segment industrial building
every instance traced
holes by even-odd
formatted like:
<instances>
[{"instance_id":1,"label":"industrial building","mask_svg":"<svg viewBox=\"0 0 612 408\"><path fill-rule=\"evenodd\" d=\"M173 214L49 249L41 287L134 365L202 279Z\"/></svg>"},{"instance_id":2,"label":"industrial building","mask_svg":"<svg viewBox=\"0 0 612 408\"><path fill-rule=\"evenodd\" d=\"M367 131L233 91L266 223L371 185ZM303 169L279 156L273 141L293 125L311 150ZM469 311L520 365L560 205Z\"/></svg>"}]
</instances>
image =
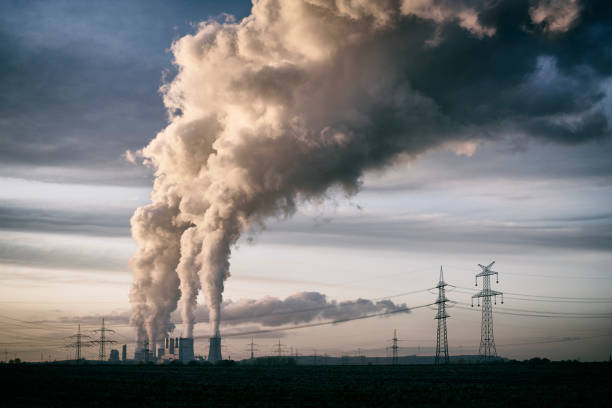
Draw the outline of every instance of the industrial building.
<instances>
[{"instance_id":1,"label":"industrial building","mask_svg":"<svg viewBox=\"0 0 612 408\"><path fill-rule=\"evenodd\" d=\"M221 338L220 336L210 337L209 348L208 361L214 363L222 360L221 347Z\"/></svg>"},{"instance_id":2,"label":"industrial building","mask_svg":"<svg viewBox=\"0 0 612 408\"><path fill-rule=\"evenodd\" d=\"M119 358L119 351L115 349L111 349L113 350L110 350L109 362L112 362L117 363L120 361Z\"/></svg>"},{"instance_id":3,"label":"industrial building","mask_svg":"<svg viewBox=\"0 0 612 408\"><path fill-rule=\"evenodd\" d=\"M151 362L155 361L155 353L150 350L148 341L146 341L143 346L142 348L138 349L135 350L134 356L134 360L138 362Z\"/></svg>"},{"instance_id":4,"label":"industrial building","mask_svg":"<svg viewBox=\"0 0 612 408\"><path fill-rule=\"evenodd\" d=\"M164 340L164 347L157 350L157 357L158 361L163 362L180 361L184 363L188 363L194 359L194 338L170 337L166 337Z\"/></svg>"}]
</instances>

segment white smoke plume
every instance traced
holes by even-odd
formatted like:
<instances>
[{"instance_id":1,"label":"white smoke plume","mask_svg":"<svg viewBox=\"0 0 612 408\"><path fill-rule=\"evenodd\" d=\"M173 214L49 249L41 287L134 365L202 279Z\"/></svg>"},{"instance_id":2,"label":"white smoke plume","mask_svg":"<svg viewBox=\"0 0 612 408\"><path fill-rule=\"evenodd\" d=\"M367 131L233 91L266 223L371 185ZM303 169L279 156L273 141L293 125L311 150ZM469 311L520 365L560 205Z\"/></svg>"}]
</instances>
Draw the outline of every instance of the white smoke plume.
<instances>
[{"instance_id":1,"label":"white smoke plume","mask_svg":"<svg viewBox=\"0 0 612 408\"><path fill-rule=\"evenodd\" d=\"M583 111L565 134L554 131L561 126L548 111L531 123L529 114L520 111L525 105L510 89L497 99L473 101L479 108L471 113L468 104L458 97L470 94L458 86L455 93L442 94L443 107L433 97L414 89L411 76L422 78L423 87L440 94L438 83L447 83L450 75L429 60L426 53L440 53L444 58L456 51L443 45L452 38L439 35L441 26L459 30L464 42L493 41L497 33L493 22L483 23L479 17L489 1L392 0L255 0L251 14L242 20L210 21L200 23L195 34L178 39L171 47L178 74L161 89L169 115L169 124L139 153L156 172L151 204L138 209L131 220L133 235L140 248L131 261L135 279L130 296L133 307L132 324L137 328L139 341L157 341L173 328L169 318L181 298L181 316L187 324L185 335L192 336L199 289L203 290L210 315L212 335L218 335L224 282L230 275L231 248L245 231L262 226L267 217L290 217L300 202L323 198L330 187L339 186L348 194L357 193L363 171L392 164L397 157L414 157L432 148L487 138L498 125L507 133L539 132L549 138L598 128L582 126L581 121L601 119L597 111ZM433 64L429 69L414 58L416 54ZM438 80L423 79L431 71L439 74ZM522 119L522 125L513 125L512 116ZM432 48L432 36L439 37ZM488 51L481 54L490 61Z\"/></svg>"},{"instance_id":2,"label":"white smoke plume","mask_svg":"<svg viewBox=\"0 0 612 408\"><path fill-rule=\"evenodd\" d=\"M246 324L256 324L266 327L277 327L282 325L308 323L318 320L335 320L356 318L375 313L396 312L409 313L406 303L395 303L390 300L372 300L360 298L349 301L342 301L330 300L325 294L317 292L299 292L282 299L269 296L259 299L240 299L236 301L226 300L221 304L221 311L224 317L223 326L238 326ZM129 322L129 313L118 311L109 315L87 315L64 317L51 322L74 323L97 325L104 317L109 324L124 324ZM189 319L177 315L177 311L171 316L176 322L191 323L206 323L211 321L209 308L205 305L198 305L190 309L193 314L189 315ZM183 330L182 336L187 335ZM181 314L185 312L182 308Z\"/></svg>"},{"instance_id":3,"label":"white smoke plume","mask_svg":"<svg viewBox=\"0 0 612 408\"><path fill-rule=\"evenodd\" d=\"M229 301L222 303L223 325L232 326L248 323L255 323L268 327L277 327L281 325L307 323L317 320L332 320L356 318L373 313L392 312L408 308L405 304L397 304L389 300L372 301L367 299L358 299L354 301L339 302L327 299L326 295L316 292L300 292L283 299L268 296L261 299L243 299L233 302ZM207 308L199 308L197 315L197 322L209 322Z\"/></svg>"}]
</instances>

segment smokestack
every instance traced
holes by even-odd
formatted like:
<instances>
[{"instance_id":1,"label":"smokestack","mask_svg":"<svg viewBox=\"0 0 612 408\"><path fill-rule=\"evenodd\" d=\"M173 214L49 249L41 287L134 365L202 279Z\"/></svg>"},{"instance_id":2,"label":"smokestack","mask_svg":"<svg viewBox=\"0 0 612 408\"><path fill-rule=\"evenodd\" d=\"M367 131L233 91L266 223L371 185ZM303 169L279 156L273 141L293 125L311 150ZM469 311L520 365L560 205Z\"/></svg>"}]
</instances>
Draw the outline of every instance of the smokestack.
<instances>
[{"instance_id":1,"label":"smokestack","mask_svg":"<svg viewBox=\"0 0 612 408\"><path fill-rule=\"evenodd\" d=\"M208 361L214 363L222 360L221 347L221 339L220 335L215 337L211 337L210 339L209 348Z\"/></svg>"},{"instance_id":2,"label":"smokestack","mask_svg":"<svg viewBox=\"0 0 612 408\"><path fill-rule=\"evenodd\" d=\"M122 353L121 360L122 362L126 362L127 358L127 346L125 343L122 347Z\"/></svg>"}]
</instances>

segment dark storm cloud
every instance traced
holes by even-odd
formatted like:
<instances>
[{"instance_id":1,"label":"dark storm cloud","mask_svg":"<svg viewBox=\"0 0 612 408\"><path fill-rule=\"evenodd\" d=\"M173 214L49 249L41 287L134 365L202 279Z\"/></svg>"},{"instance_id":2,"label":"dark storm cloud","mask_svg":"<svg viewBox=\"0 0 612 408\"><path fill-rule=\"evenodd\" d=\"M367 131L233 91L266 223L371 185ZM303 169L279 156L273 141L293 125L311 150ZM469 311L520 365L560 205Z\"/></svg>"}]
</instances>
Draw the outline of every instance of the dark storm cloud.
<instances>
[{"instance_id":1,"label":"dark storm cloud","mask_svg":"<svg viewBox=\"0 0 612 408\"><path fill-rule=\"evenodd\" d=\"M489 37L477 38L456 25L450 24L444 26L440 34L441 40L436 46L413 49L409 42L398 43L398 59L409 58L415 62L405 64L405 74L415 89L434 100L442 113L452 119L453 126L468 125L467 131L477 137L498 137L505 134L525 135L534 138L573 144L610 136L610 111L606 112L605 104L610 105L611 89L605 87L604 80L612 74L612 55L609 39L612 33L612 10L606 1L586 1L577 24L565 33L547 33L532 22L529 12L531 1L496 1L492 7L482 7L479 17L482 24L496 28L495 34ZM413 29L414 23L407 21L407 32Z\"/></svg>"},{"instance_id":2,"label":"dark storm cloud","mask_svg":"<svg viewBox=\"0 0 612 408\"><path fill-rule=\"evenodd\" d=\"M106 183L147 183L149 178L121 163L121 154L127 149L139 149L165 125L165 113L158 91L164 69L170 68L169 55L165 52L173 39L190 30L188 23L200 21L225 11L242 17L249 11L249 2L222 3L206 2L97 2L94 7L80 2L63 1L55 2L30 1L26 2L4 2L0 10L0 124L0 158L3 174L20 173L22 177L45 178L44 173L28 177L22 165L90 168ZM429 100L429 105L407 110L392 103L377 103L367 114L371 119L364 127L366 133L385 141L371 152L373 164L379 163L395 150L434 146L451 133L462 134L464 138L485 138L508 134L521 134L541 139L573 144L610 136L610 116L602 108L607 94L601 82L612 73L612 52L608 43L612 35L611 10L606 1L582 1L577 21L565 32L549 32L545 22L535 24L530 14L534 2L513 0L485 3L474 1L436 3L456 11L462 5L476 8L480 25L495 29L494 35L474 35L454 19L439 26L427 19L418 16L402 19L400 28L386 34L385 48L378 39L369 48L365 43L361 60L381 58L386 63L392 61L400 67L406 84ZM419 139L406 138L395 140L387 135L404 132L407 127L422 135ZM53 180L79 181L74 177L53 176ZM347 179L354 176L351 166L339 163L347 168ZM250 86L265 85L255 77ZM425 44L433 38L439 39L431 47ZM91 175L84 182L98 182Z\"/></svg>"}]
</instances>

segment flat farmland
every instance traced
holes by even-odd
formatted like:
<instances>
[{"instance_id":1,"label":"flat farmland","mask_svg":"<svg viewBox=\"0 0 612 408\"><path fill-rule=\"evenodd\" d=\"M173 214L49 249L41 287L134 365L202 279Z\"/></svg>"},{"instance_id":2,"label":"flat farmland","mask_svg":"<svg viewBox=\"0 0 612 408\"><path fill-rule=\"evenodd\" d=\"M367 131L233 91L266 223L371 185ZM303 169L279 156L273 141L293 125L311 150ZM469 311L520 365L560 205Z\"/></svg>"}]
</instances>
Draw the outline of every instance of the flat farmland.
<instances>
[{"instance_id":1,"label":"flat farmland","mask_svg":"<svg viewBox=\"0 0 612 408\"><path fill-rule=\"evenodd\" d=\"M0 365L1 407L262 407L277 406L328 407L337 406L360 407L402 407L417 406L520 407L524 406L557 407L609 406L612 395L612 363L577 363L519 364L507 364L434 366L424 365L380 366L301 366L267 367L237 365L228 367L210 366L100 365L36 365L32 364Z\"/></svg>"}]
</instances>

